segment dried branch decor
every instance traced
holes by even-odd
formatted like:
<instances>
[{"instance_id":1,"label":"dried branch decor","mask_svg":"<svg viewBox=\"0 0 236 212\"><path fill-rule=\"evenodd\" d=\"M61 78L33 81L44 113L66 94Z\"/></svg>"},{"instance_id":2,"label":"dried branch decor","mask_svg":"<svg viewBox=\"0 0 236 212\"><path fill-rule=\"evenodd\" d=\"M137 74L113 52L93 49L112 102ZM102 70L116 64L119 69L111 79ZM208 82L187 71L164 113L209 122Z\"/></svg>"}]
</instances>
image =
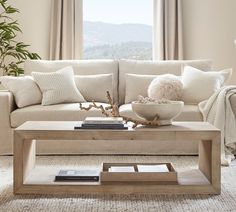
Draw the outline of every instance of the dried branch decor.
<instances>
[{"instance_id":1,"label":"dried branch decor","mask_svg":"<svg viewBox=\"0 0 236 212\"><path fill-rule=\"evenodd\" d=\"M107 90L107 96L108 102L110 106L106 107L105 107L101 105L97 105L94 101L87 107L83 107L82 103L80 103L80 109L83 110L89 111L90 110L93 108L100 110L102 114L108 117L122 117L125 122L132 122L133 124L132 128L133 127L134 128L139 125L160 126L159 117L157 116L153 119L155 120L150 121L142 120L137 120L123 116L121 116L119 112L118 105L115 103L113 101L109 92Z\"/></svg>"}]
</instances>

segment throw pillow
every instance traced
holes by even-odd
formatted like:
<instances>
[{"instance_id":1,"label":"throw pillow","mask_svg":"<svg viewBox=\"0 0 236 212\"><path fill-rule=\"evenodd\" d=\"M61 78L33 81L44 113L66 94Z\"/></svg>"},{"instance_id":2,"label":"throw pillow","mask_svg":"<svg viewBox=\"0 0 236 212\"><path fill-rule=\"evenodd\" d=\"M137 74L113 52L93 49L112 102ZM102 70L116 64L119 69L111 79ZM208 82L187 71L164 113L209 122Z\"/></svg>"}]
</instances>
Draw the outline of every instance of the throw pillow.
<instances>
[{"instance_id":1,"label":"throw pillow","mask_svg":"<svg viewBox=\"0 0 236 212\"><path fill-rule=\"evenodd\" d=\"M154 79L158 76L156 75L145 75L131 74L127 74L125 75L126 79L126 85L125 102L126 104L130 103L133 101L137 100L138 96L140 95L144 97L146 97L148 96L147 91L149 86L153 79Z\"/></svg>"},{"instance_id":2,"label":"throw pillow","mask_svg":"<svg viewBox=\"0 0 236 212\"><path fill-rule=\"evenodd\" d=\"M84 102L85 102L85 99L77 88L74 79L74 73L72 67L67 67L55 72L46 73L36 72L32 72L32 75L36 82L39 86L43 94L42 105L50 105L62 103Z\"/></svg>"},{"instance_id":3,"label":"throw pillow","mask_svg":"<svg viewBox=\"0 0 236 212\"><path fill-rule=\"evenodd\" d=\"M113 78L113 74L99 74L95 75L76 75L75 78L75 82L78 89L81 93L85 99L85 100L90 102L94 100L94 101L98 102L102 102L106 103L108 102L107 95L106 95L108 90L112 96L113 92L113 88L112 84Z\"/></svg>"},{"instance_id":4,"label":"throw pillow","mask_svg":"<svg viewBox=\"0 0 236 212\"><path fill-rule=\"evenodd\" d=\"M158 100L162 99L164 98L169 100L178 101L182 99L183 87L180 77L178 77L172 74L165 74L163 75L157 76L151 83L148 88L148 97Z\"/></svg>"},{"instance_id":5,"label":"throw pillow","mask_svg":"<svg viewBox=\"0 0 236 212\"><path fill-rule=\"evenodd\" d=\"M228 69L220 71L213 71L205 72L190 66L185 66L183 70L182 76L183 88L183 101L188 104L197 104L202 101L207 99L224 85L230 77L232 73L232 69Z\"/></svg>"},{"instance_id":6,"label":"throw pillow","mask_svg":"<svg viewBox=\"0 0 236 212\"><path fill-rule=\"evenodd\" d=\"M41 103L42 97L41 91L34 80L31 76L16 77L10 76L2 76L1 78L0 76L0 80L4 87L13 93L16 104L18 108L20 108Z\"/></svg>"}]
</instances>

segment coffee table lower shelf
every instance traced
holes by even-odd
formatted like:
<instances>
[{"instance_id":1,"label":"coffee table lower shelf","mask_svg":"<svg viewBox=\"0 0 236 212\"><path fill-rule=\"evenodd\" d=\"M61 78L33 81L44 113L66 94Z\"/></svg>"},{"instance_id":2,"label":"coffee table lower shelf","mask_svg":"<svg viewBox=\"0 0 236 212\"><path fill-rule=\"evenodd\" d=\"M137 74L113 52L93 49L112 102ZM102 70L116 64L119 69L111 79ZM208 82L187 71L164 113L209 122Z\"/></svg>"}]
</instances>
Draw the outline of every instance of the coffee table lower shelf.
<instances>
[{"instance_id":1,"label":"coffee table lower shelf","mask_svg":"<svg viewBox=\"0 0 236 212\"><path fill-rule=\"evenodd\" d=\"M42 167L37 167L32 169L28 176L19 190L16 190L15 193L24 194L66 194L87 194L151 194L167 193L184 194L215 194L216 192L208 180L204 175L199 169L194 169L178 173L178 184L166 184L168 183L162 185L151 182L144 182L126 183L118 182L107 184L102 184L99 182L55 182L54 180L55 176L59 169L48 168Z\"/></svg>"}]
</instances>

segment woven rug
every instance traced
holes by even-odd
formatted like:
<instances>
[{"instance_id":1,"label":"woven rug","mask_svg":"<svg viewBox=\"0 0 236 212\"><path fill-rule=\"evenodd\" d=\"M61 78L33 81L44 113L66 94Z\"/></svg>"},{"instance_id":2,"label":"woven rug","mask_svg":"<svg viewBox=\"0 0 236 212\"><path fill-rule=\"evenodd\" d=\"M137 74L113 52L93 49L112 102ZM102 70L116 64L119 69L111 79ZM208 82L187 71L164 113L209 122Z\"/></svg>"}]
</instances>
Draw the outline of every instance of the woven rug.
<instances>
[{"instance_id":1,"label":"woven rug","mask_svg":"<svg viewBox=\"0 0 236 212\"><path fill-rule=\"evenodd\" d=\"M90 212L96 211L97 212L133 211L142 212L148 211L152 212L171 211L176 211L180 212L185 211L213 211L236 211L236 162L233 162L230 167L222 167L222 191L221 195L147 195L65 195L61 196L43 195L13 195L12 166L12 157L6 156L2 156L0 159L0 212L21 212L30 211L35 212L42 211L53 212L62 212L66 211L73 212L79 211ZM172 162L177 170L177 171L189 168L195 168L197 165L197 157L181 156L41 156L37 158L37 165L40 166L57 167L64 168L66 167L75 168L88 166L93 167L98 167L103 162Z\"/></svg>"}]
</instances>

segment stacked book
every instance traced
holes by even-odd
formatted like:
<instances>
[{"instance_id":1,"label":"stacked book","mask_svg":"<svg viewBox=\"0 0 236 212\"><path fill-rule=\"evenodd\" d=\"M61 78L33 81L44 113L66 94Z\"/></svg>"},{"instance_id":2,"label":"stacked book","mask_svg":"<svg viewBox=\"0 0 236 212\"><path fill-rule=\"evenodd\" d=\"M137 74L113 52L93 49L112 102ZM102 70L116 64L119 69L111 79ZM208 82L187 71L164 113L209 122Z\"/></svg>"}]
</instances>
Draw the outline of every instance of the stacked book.
<instances>
[{"instance_id":1,"label":"stacked book","mask_svg":"<svg viewBox=\"0 0 236 212\"><path fill-rule=\"evenodd\" d=\"M90 181L95 182L99 181L99 177L100 173L98 170L60 170L58 174L55 177L55 181L88 181L88 182Z\"/></svg>"},{"instance_id":2,"label":"stacked book","mask_svg":"<svg viewBox=\"0 0 236 212\"><path fill-rule=\"evenodd\" d=\"M124 123L123 118L119 117L87 117L84 121L77 126L75 126L75 129L128 129L128 126L125 124Z\"/></svg>"}]
</instances>

